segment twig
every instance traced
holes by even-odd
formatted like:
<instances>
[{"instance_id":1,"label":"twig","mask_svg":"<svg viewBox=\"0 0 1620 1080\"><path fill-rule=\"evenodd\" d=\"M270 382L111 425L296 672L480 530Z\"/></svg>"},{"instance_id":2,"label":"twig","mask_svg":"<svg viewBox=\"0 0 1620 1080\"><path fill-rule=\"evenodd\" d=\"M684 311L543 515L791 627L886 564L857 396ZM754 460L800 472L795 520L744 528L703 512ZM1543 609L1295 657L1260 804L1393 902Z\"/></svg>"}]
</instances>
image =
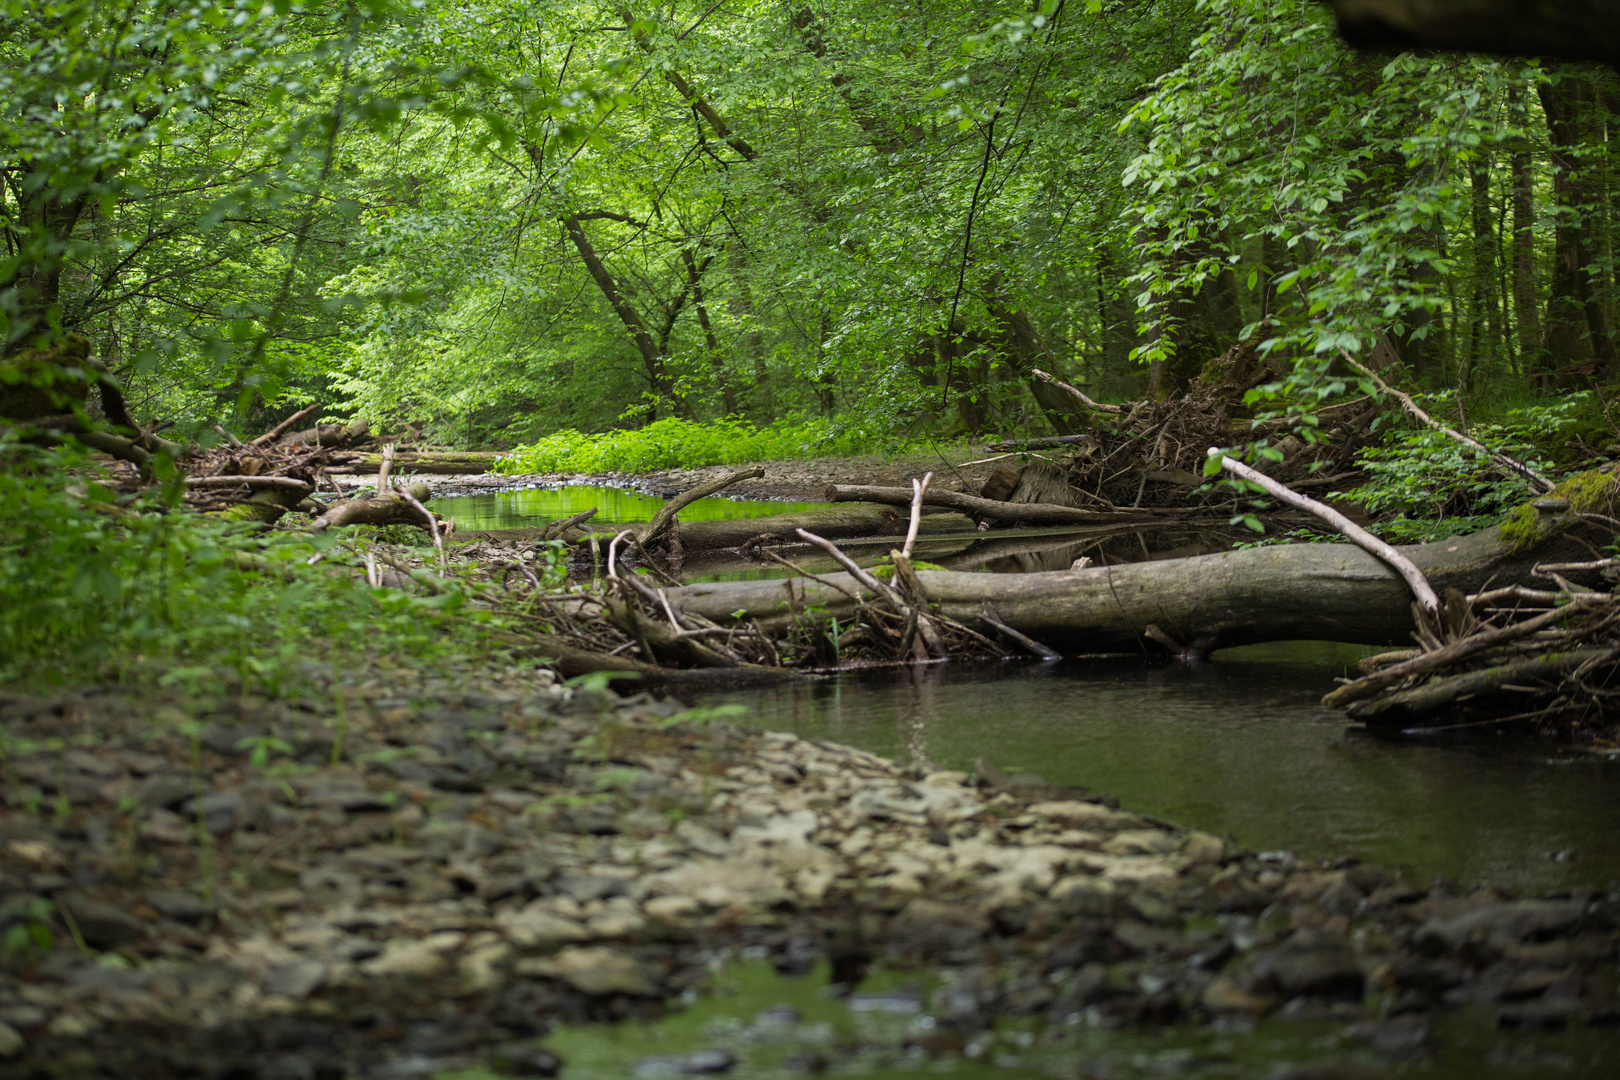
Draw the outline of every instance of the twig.
<instances>
[{"instance_id":1,"label":"twig","mask_svg":"<svg viewBox=\"0 0 1620 1080\"><path fill-rule=\"evenodd\" d=\"M227 439L233 446L243 446L244 444L240 439L221 425L217 423L213 425L213 429Z\"/></svg>"},{"instance_id":2,"label":"twig","mask_svg":"<svg viewBox=\"0 0 1620 1080\"><path fill-rule=\"evenodd\" d=\"M1555 487L1554 483L1521 462L1502 453L1492 450L1463 434L1435 420L1408 395L1390 386L1376 373L1362 364L1348 351L1342 348L1338 351L1349 365L1373 381L1380 391L1397 399L1408 413L1426 425L1472 448L1489 459L1498 466L1530 482L1544 491L1550 491Z\"/></svg>"},{"instance_id":3,"label":"twig","mask_svg":"<svg viewBox=\"0 0 1620 1080\"><path fill-rule=\"evenodd\" d=\"M923 501L933 476L933 472L929 472L919 481L913 477L912 484L914 496L910 512L910 521L902 552L905 557L910 558L920 530L920 520Z\"/></svg>"},{"instance_id":4,"label":"twig","mask_svg":"<svg viewBox=\"0 0 1620 1080\"><path fill-rule=\"evenodd\" d=\"M830 541L802 529L796 529L796 534L806 541L823 549L861 584L873 593L903 611L907 607L897 594L888 586L878 580L862 568Z\"/></svg>"},{"instance_id":5,"label":"twig","mask_svg":"<svg viewBox=\"0 0 1620 1080\"><path fill-rule=\"evenodd\" d=\"M1385 687L1395 685L1410 677L1451 665L1499 645L1524 638L1562 619L1584 612L1595 605L1595 594L1584 594L1566 605L1524 621L1499 629L1478 633L1407 661L1394 664L1342 686L1324 696L1322 703L1328 706L1340 706L1369 697Z\"/></svg>"},{"instance_id":6,"label":"twig","mask_svg":"<svg viewBox=\"0 0 1620 1080\"><path fill-rule=\"evenodd\" d=\"M1051 375L1039 369L1031 369L1031 374L1041 380L1069 393L1089 408L1100 411L1114 413L1127 413L1127 409L1121 406L1101 403L1095 401L1076 388L1055 378Z\"/></svg>"},{"instance_id":7,"label":"twig","mask_svg":"<svg viewBox=\"0 0 1620 1080\"><path fill-rule=\"evenodd\" d=\"M406 490L402 488L393 493L426 518L438 556L441 574L447 569L448 563L436 517L433 513L426 509L424 505Z\"/></svg>"},{"instance_id":8,"label":"twig","mask_svg":"<svg viewBox=\"0 0 1620 1080\"><path fill-rule=\"evenodd\" d=\"M617 547L620 541L626 537L632 535L632 530L623 530L612 539L609 545L606 571L609 578L613 580L620 580L616 569Z\"/></svg>"},{"instance_id":9,"label":"twig","mask_svg":"<svg viewBox=\"0 0 1620 1080\"><path fill-rule=\"evenodd\" d=\"M395 457L395 445L391 443L383 447L376 482L376 493L379 498L383 497L389 492L389 477Z\"/></svg>"},{"instance_id":10,"label":"twig","mask_svg":"<svg viewBox=\"0 0 1620 1080\"><path fill-rule=\"evenodd\" d=\"M319 412L324 406L320 403L316 403L303 409L284 420L269 431L253 440L249 445L260 446L273 441L297 423L315 413Z\"/></svg>"},{"instance_id":11,"label":"twig","mask_svg":"<svg viewBox=\"0 0 1620 1080\"><path fill-rule=\"evenodd\" d=\"M1027 651L1044 661L1061 660L1061 655L1035 640L1005 624L1001 621L992 605L987 601L983 606L980 617L985 622Z\"/></svg>"},{"instance_id":12,"label":"twig","mask_svg":"<svg viewBox=\"0 0 1620 1080\"><path fill-rule=\"evenodd\" d=\"M858 604L862 603L860 598L853 593L834 582L810 572L769 550L761 548L760 553L803 576L839 592Z\"/></svg>"},{"instance_id":13,"label":"twig","mask_svg":"<svg viewBox=\"0 0 1620 1080\"><path fill-rule=\"evenodd\" d=\"M640 538L649 543L658 537L672 525L678 512L691 503L701 498L706 497L742 480L764 477L764 468L756 467L752 469L738 471L692 489L671 499L657 512Z\"/></svg>"},{"instance_id":14,"label":"twig","mask_svg":"<svg viewBox=\"0 0 1620 1080\"><path fill-rule=\"evenodd\" d=\"M560 536L570 528L584 523L594 516L598 511L595 506L587 510L560 521L553 521L546 526L542 533L542 539L547 540Z\"/></svg>"},{"instance_id":15,"label":"twig","mask_svg":"<svg viewBox=\"0 0 1620 1080\"><path fill-rule=\"evenodd\" d=\"M1208 452L1211 457L1219 456L1221 468L1260 487L1269 494L1286 504L1314 515L1330 525L1351 541L1384 562L1405 580L1421 608L1438 626L1440 615L1440 601L1422 573L1414 564L1390 545L1369 533L1329 506L1299 494L1230 456L1222 456L1219 448L1211 447Z\"/></svg>"}]
</instances>

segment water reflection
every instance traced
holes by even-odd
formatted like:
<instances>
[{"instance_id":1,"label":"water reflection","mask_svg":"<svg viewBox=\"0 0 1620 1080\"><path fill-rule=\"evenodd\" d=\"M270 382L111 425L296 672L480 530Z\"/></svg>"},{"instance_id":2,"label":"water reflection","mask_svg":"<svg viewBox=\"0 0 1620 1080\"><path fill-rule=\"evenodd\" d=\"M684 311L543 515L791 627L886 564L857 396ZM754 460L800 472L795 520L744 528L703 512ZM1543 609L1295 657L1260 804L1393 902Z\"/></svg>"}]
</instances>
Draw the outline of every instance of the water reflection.
<instances>
[{"instance_id":1,"label":"water reflection","mask_svg":"<svg viewBox=\"0 0 1620 1080\"><path fill-rule=\"evenodd\" d=\"M461 529L500 529L533 528L596 507L598 522L629 523L649 521L665 503L664 499L622 489L597 486L573 485L550 489L534 489L431 500L428 505L441 515L454 516ZM821 503L729 499L717 496L698 500L681 510L681 520L736 520L821 508L829 504Z\"/></svg>"},{"instance_id":2,"label":"water reflection","mask_svg":"<svg viewBox=\"0 0 1620 1080\"><path fill-rule=\"evenodd\" d=\"M1537 891L1580 883L1604 886L1620 878L1620 800L1614 799L1615 764L1595 759L1554 759L1521 737L1441 744L1379 741L1316 702L1364 651L1353 647L1310 643L1229 651L1201 669L1136 662L933 666L733 693L763 725L857 745L873 752L968 770L981 755L1004 770L1033 770L1048 780L1118 795L1126 806L1235 838L1258 849L1289 849L1308 857L1354 856L1407 868L1417 882L1441 873L1464 883L1487 883Z\"/></svg>"}]
</instances>

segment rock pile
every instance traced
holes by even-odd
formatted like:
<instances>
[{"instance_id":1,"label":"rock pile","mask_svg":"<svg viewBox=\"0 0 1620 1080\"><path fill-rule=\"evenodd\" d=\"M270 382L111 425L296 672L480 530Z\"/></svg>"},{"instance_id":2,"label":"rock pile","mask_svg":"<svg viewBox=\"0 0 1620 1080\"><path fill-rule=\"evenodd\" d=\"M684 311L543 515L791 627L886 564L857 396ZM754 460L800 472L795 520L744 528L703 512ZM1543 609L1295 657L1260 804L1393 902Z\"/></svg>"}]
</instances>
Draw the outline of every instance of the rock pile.
<instances>
[{"instance_id":1,"label":"rock pile","mask_svg":"<svg viewBox=\"0 0 1620 1080\"><path fill-rule=\"evenodd\" d=\"M232 694L210 702L162 702L112 693L0 702L7 770L0 824L0 1076L79 1075L399 1076L482 1063L521 1075L550 1075L557 1062L533 1041L557 1021L647 1016L705 977L716 952L760 946L787 972L828 960L835 979L854 984L870 963L938 966L945 976L932 1008L940 1028L969 1034L1010 1013L1106 1027L1281 1015L1338 1021L1406 1050L1422 1046L1430 1013L1487 1002L1503 1027L1540 1030L1620 1021L1613 978L1620 897L1581 892L1540 899L1417 888L1378 867L1305 865L1282 853L1257 854L1120 809L1110 801L981 768L978 775L897 764L847 746L720 725L666 702L549 685L543 672L475 693L389 671L276 702Z\"/></svg>"}]
</instances>

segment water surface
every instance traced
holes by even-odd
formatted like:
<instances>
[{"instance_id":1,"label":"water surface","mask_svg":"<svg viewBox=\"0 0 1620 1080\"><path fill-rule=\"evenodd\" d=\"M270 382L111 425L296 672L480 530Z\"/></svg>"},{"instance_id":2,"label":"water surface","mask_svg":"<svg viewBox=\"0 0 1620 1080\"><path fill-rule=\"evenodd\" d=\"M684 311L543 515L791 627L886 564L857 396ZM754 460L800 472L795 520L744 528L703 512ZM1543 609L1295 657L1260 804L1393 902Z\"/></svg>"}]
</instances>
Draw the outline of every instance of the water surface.
<instances>
[{"instance_id":1,"label":"water surface","mask_svg":"<svg viewBox=\"0 0 1620 1080\"><path fill-rule=\"evenodd\" d=\"M1492 884L1536 892L1580 884L1605 887L1620 879L1620 762L1565 754L1524 737L1405 741L1379 739L1317 702L1367 649L1307 642L1227 651L1201 669L1134 660L926 666L725 694L748 706L753 723L846 743L880 754L969 770L981 756L1004 771L1031 770L1049 781L1115 795L1126 807L1233 838L1251 849L1287 849L1309 859L1351 856L1406 869L1417 884L1441 873L1464 885Z\"/></svg>"},{"instance_id":2,"label":"water surface","mask_svg":"<svg viewBox=\"0 0 1620 1080\"><path fill-rule=\"evenodd\" d=\"M520 490L431 500L427 505L443 516L454 516L459 529L500 529L537 528L595 507L599 511L594 521L617 523L647 522L666 504L665 499L611 487L572 485L561 488ZM682 521L746 519L823 508L830 504L765 500L742 500L713 496L695 501L680 512Z\"/></svg>"}]
</instances>

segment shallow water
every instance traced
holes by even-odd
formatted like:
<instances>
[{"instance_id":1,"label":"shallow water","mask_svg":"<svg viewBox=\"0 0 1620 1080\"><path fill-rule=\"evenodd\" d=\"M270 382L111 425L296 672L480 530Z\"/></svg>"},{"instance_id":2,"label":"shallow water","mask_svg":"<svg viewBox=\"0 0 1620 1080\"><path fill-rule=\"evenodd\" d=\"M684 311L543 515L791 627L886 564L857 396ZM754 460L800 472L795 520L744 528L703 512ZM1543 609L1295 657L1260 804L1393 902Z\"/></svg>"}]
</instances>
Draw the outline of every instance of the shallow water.
<instances>
[{"instance_id":1,"label":"shallow water","mask_svg":"<svg viewBox=\"0 0 1620 1080\"><path fill-rule=\"evenodd\" d=\"M730 1059L725 1074L736 1080L778 1080L807 1075L893 1080L923 1076L946 1076L962 1080L1155 1080L1166 1077L1237 1080L1277 1076L1290 1066L1349 1064L1397 1070L1409 1080L1515 1080L1534 1077L1609 1077L1618 1039L1610 1032L1587 1029L1548 1035L1505 1034L1494 1031L1490 1012L1457 1014L1436 1019L1433 1054L1375 1052L1345 1035L1340 1024L1273 1019L1221 1028L1188 1026L1161 1030L1103 1030L1088 1026L1083 1015L1053 1027L1030 1021L1002 1021L991 1031L968 1035L963 1051L933 1059L905 1043L932 1032L940 978L928 972L875 971L850 1001L830 994L824 966L800 978L780 976L763 960L733 962L717 972L710 994L694 997L685 1008L656 1023L562 1027L543 1041L566 1062L561 1074L569 1080L634 1080L695 1074L700 1060ZM437 1080L493 1080L498 1074L478 1069L438 1074Z\"/></svg>"},{"instance_id":2,"label":"shallow water","mask_svg":"<svg viewBox=\"0 0 1620 1080\"><path fill-rule=\"evenodd\" d=\"M558 488L521 490L431 500L427 505L441 515L455 517L459 529L500 529L537 528L595 507L599 511L595 520L605 523L649 522L667 500L619 488L576 485ZM730 499L716 496L695 501L680 512L683 520L735 520L823 508L825 503Z\"/></svg>"},{"instance_id":3,"label":"shallow water","mask_svg":"<svg viewBox=\"0 0 1620 1080\"><path fill-rule=\"evenodd\" d=\"M969 771L981 756L1005 772L1035 771L1048 781L1115 795L1125 807L1219 834L1258 850L1287 849L1305 858L1355 857L1405 869L1420 884L1440 873L1464 885L1491 884L1536 892L1582 884L1606 887L1620 879L1620 762L1555 753L1523 738L1388 740L1374 737L1317 701L1368 650L1321 642L1229 650L1199 669L1132 660L927 666L722 694L747 706L752 723L850 744L880 754Z\"/></svg>"}]
</instances>

